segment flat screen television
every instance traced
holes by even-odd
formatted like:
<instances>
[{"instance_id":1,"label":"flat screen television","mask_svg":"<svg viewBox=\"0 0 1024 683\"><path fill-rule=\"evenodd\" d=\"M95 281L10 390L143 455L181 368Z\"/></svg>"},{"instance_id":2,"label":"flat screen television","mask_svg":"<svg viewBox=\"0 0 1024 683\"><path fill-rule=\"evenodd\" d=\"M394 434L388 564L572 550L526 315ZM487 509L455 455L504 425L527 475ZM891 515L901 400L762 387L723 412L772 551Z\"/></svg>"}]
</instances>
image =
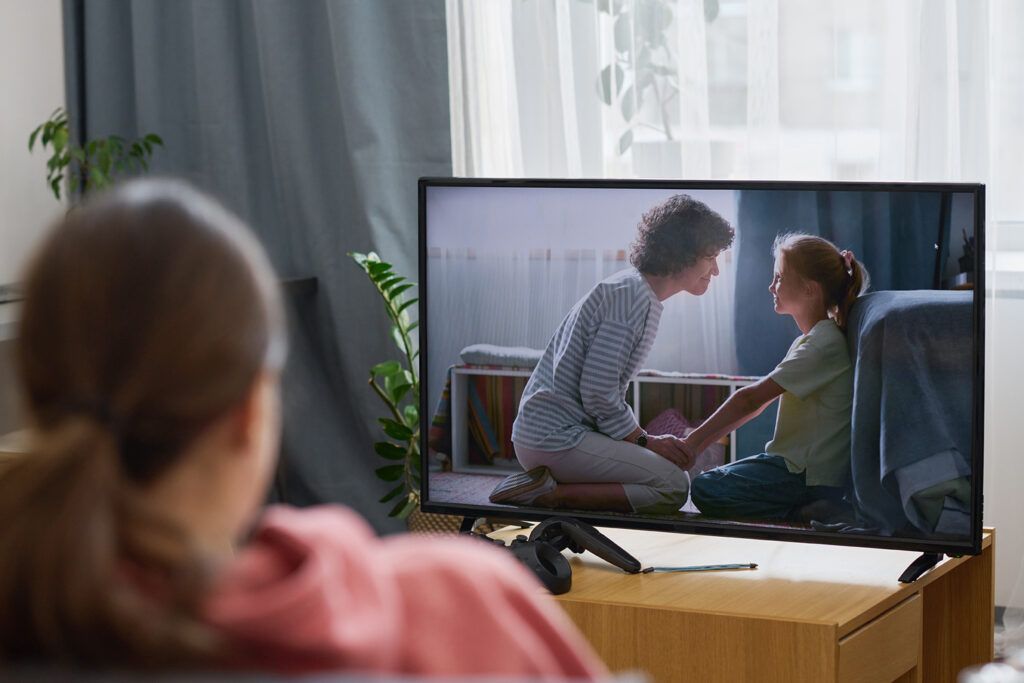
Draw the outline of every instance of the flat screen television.
<instances>
[{"instance_id":1,"label":"flat screen television","mask_svg":"<svg viewBox=\"0 0 1024 683\"><path fill-rule=\"evenodd\" d=\"M418 185L419 240L422 510L466 517L535 520L568 517L599 526L912 550L933 554L977 554L981 551L984 334L984 186L977 184L928 183L421 178ZM845 336L849 361L849 459L842 463L841 495L824 508L802 507L784 515L707 514L684 492L685 504L651 512L490 502L496 485L522 471L511 436L525 387L566 316L600 282L631 271L631 251L642 215L677 195L685 195L713 211L735 229L732 244L717 256L717 273L704 293L683 291L665 299L653 345L616 400L626 403L638 426L653 435L690 433L732 394L770 374L802 333L792 316L776 313L770 288L774 275L773 243L780 234L797 232L820 236L853 253L870 275L871 286L851 308ZM775 432L778 399L761 413L708 446L686 472L689 483L725 464L764 453ZM582 419L587 429L600 434L599 417ZM786 468L795 473L801 467L786 460Z\"/></svg>"}]
</instances>

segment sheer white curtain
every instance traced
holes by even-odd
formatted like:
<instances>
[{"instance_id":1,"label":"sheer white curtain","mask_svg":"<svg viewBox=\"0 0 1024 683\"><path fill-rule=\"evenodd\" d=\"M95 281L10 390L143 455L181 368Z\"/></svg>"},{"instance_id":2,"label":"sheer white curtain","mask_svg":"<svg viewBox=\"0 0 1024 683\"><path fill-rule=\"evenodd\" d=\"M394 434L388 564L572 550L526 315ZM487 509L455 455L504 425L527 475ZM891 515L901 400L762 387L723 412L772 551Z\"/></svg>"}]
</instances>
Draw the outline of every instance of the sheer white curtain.
<instances>
[{"instance_id":1,"label":"sheer white curtain","mask_svg":"<svg viewBox=\"0 0 1024 683\"><path fill-rule=\"evenodd\" d=\"M831 0L489 0L448 0L448 19L454 165L456 176L755 178L982 181L1014 176L1002 155L990 159L994 133L1011 134L1006 98L1020 100L1021 79L1015 30L1020 27L1020 6L1011 0Z\"/></svg>"},{"instance_id":2,"label":"sheer white curtain","mask_svg":"<svg viewBox=\"0 0 1024 683\"><path fill-rule=\"evenodd\" d=\"M1024 3L1012 0L517 0L448 0L454 173L472 176L726 178L984 182L986 190L988 280L991 290L986 300L986 523L1011 531L1024 515L1024 502L1015 483L1024 480L1015 408L1024 376L1019 356L1024 330L1024 36ZM1024 582L1016 589L1024 555L1024 535L1003 532L997 562L996 603L1013 607L1024 603ZM1012 622L1024 635L1024 618Z\"/></svg>"}]
</instances>

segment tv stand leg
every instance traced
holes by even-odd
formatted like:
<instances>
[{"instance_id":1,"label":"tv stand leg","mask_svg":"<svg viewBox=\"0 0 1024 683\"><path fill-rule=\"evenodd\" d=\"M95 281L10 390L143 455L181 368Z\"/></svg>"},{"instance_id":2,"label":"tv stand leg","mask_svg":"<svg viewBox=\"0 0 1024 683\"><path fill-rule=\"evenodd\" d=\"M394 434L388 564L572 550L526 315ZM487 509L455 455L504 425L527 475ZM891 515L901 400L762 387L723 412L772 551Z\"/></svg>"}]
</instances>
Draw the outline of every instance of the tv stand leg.
<instances>
[{"instance_id":1,"label":"tv stand leg","mask_svg":"<svg viewBox=\"0 0 1024 683\"><path fill-rule=\"evenodd\" d=\"M460 525L459 534L467 534L471 533L476 523L479 518L476 517L464 516Z\"/></svg>"},{"instance_id":2,"label":"tv stand leg","mask_svg":"<svg viewBox=\"0 0 1024 683\"><path fill-rule=\"evenodd\" d=\"M924 553L910 564L900 577L899 581L903 583L912 583L937 564L942 558L942 554L938 553Z\"/></svg>"}]
</instances>

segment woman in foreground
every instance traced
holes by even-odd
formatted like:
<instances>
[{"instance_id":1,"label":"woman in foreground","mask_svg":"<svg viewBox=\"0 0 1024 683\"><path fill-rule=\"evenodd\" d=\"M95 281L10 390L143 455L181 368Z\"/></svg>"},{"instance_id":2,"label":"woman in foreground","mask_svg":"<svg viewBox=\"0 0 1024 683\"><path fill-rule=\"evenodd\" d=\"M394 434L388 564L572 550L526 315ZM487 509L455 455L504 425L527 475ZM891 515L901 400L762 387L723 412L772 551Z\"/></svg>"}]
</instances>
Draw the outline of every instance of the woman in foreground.
<instances>
[{"instance_id":1,"label":"woman in foreground","mask_svg":"<svg viewBox=\"0 0 1024 683\"><path fill-rule=\"evenodd\" d=\"M143 669L182 668L256 670L290 673L343 670L443 675L456 674L599 678L608 673L568 619L540 593L538 582L508 554L472 539L402 536L379 540L356 514L336 505L303 510L261 506L276 460L280 421L278 383L286 348L283 314L275 277L263 252L244 226L219 205L183 184L138 180L69 213L44 242L24 278L25 300L16 355L26 412L36 439L32 451L0 476L0 662L96 668Z\"/></svg>"}]
</instances>

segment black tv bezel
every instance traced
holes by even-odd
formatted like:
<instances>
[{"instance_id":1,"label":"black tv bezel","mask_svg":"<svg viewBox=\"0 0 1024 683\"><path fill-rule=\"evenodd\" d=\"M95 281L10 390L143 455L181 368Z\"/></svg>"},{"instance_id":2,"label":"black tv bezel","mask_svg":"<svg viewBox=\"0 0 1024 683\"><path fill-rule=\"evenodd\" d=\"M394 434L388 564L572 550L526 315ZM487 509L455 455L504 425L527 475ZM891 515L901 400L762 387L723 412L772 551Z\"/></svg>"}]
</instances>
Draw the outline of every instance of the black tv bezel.
<instances>
[{"instance_id":1,"label":"black tv bezel","mask_svg":"<svg viewBox=\"0 0 1024 683\"><path fill-rule=\"evenodd\" d=\"M426 194L429 187L483 187L708 190L744 190L969 192L974 196L974 221L973 346L973 388L971 534L967 541L809 531L749 526L718 521L654 519L605 515L598 511L587 512L524 507L511 510L505 507L433 502L429 500L429 469L428 428L434 406L428 406L429 393L421 390L420 407L421 508L424 512L462 516L468 518L513 518L539 522L554 517L579 519L594 526L756 539L940 553L952 556L980 554L982 550L983 522L985 295L985 187L983 183L939 182L745 180L498 178L431 177L418 178L419 377L428 378L429 295L427 274L426 221Z\"/></svg>"}]
</instances>

